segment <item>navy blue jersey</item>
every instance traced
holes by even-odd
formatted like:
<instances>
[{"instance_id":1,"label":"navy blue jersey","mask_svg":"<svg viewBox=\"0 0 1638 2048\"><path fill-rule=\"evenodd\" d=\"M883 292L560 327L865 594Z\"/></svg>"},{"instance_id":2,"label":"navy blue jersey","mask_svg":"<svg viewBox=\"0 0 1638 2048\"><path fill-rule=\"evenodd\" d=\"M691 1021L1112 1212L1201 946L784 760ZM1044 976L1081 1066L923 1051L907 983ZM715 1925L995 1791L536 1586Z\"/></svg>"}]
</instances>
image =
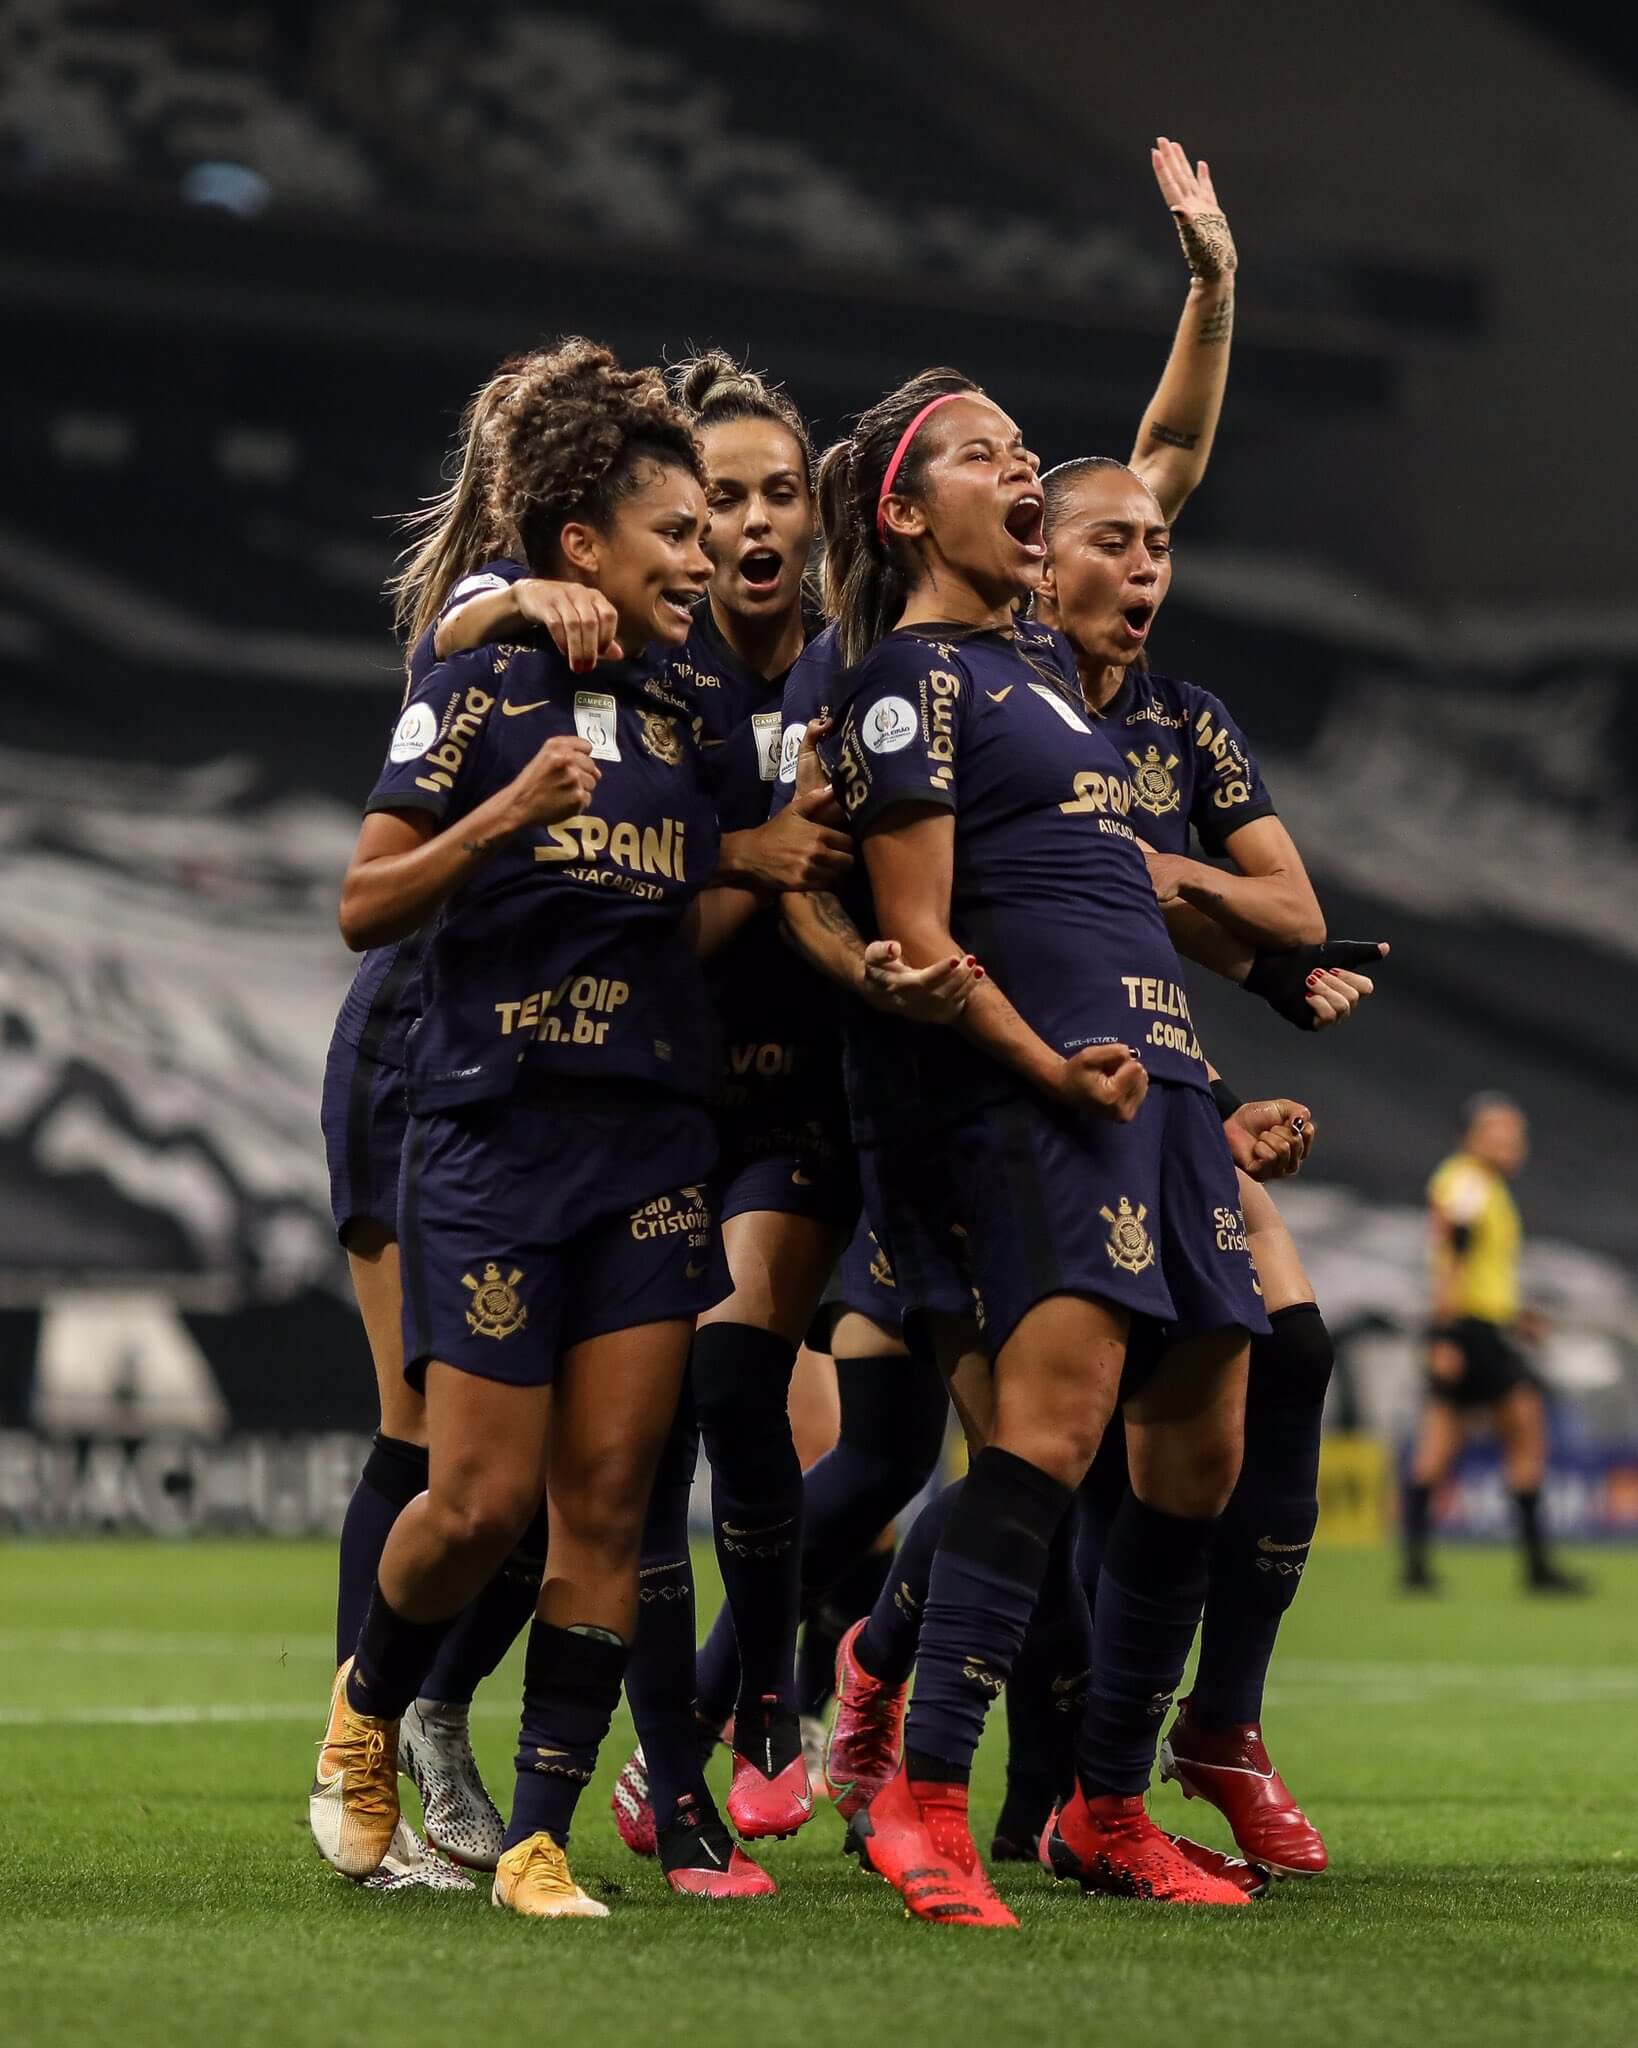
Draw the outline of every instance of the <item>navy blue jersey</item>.
<instances>
[{"instance_id":1,"label":"navy blue jersey","mask_svg":"<svg viewBox=\"0 0 1638 2048\"><path fill-rule=\"evenodd\" d=\"M1135 799L1127 765L1083 711L1070 644L1050 628L1027 621L1008 633L931 626L901 629L883 640L838 687L840 727L821 748L852 829L861 834L885 814L905 804L950 809L956 821L951 921L953 935L980 959L1023 1018L1060 1055L1115 1042L1133 1045L1154 1077L1205 1089L1207 1076L1173 947L1131 822ZM925 1103L956 1107L1012 1078L952 1029L921 1033L919 1084Z\"/></svg>"},{"instance_id":2,"label":"navy blue jersey","mask_svg":"<svg viewBox=\"0 0 1638 2048\"><path fill-rule=\"evenodd\" d=\"M837 1088L837 1028L829 993L780 934L777 912L768 909L755 915L707 964L707 979L724 1038L727 1108L761 1102L771 1123L782 1123L810 1096L815 1105ZM720 633L708 600L701 605L687 643L666 662L665 677L692 705L707 780L723 832L751 829L767 821L780 763L784 677L765 678L743 661Z\"/></svg>"},{"instance_id":3,"label":"navy blue jersey","mask_svg":"<svg viewBox=\"0 0 1638 2048\"><path fill-rule=\"evenodd\" d=\"M548 738L578 734L589 740L603 775L586 812L560 823L529 828L504 844L449 898L430 928L423 962L421 1019L407 1042L408 1106L417 1114L508 1094L521 1076L647 1082L695 1099L707 1094L714 1078L715 1050L701 967L681 927L687 905L718 863L718 829L685 702L668 694L647 664L605 664L581 678L551 645L541 648L489 646L456 655L434 668L406 703L367 810L422 811L445 826L512 781Z\"/></svg>"},{"instance_id":4,"label":"navy blue jersey","mask_svg":"<svg viewBox=\"0 0 1638 2048\"><path fill-rule=\"evenodd\" d=\"M1134 796L1130 820L1139 837L1160 852L1187 854L1190 828L1209 855L1222 856L1227 836L1253 820L1275 815L1275 806L1243 734L1217 696L1191 683L1132 669L1097 720L1127 766Z\"/></svg>"},{"instance_id":5,"label":"navy blue jersey","mask_svg":"<svg viewBox=\"0 0 1638 2048\"><path fill-rule=\"evenodd\" d=\"M367 1052L382 1065L402 1067L407 1035L421 1012L420 959L424 934L417 933L390 945L367 950L361 960L338 1013L336 1032L351 1045ZM527 567L508 559L495 559L456 584L440 608L435 621L417 640L408 659L408 679L403 703L406 707L436 665L435 638L438 623L474 596L500 589L529 575Z\"/></svg>"},{"instance_id":6,"label":"navy blue jersey","mask_svg":"<svg viewBox=\"0 0 1638 2048\"><path fill-rule=\"evenodd\" d=\"M838 1005L843 1037L845 1087L854 1138L859 1145L877 1145L909 1132L920 1120L915 1075L919 1034L914 1026L855 999ZM783 737L771 811L775 815L795 796L798 757L808 724L830 716L846 673L833 624L811 641L787 677L783 702ZM860 861L834 892L866 940L879 936L867 879Z\"/></svg>"}]
</instances>

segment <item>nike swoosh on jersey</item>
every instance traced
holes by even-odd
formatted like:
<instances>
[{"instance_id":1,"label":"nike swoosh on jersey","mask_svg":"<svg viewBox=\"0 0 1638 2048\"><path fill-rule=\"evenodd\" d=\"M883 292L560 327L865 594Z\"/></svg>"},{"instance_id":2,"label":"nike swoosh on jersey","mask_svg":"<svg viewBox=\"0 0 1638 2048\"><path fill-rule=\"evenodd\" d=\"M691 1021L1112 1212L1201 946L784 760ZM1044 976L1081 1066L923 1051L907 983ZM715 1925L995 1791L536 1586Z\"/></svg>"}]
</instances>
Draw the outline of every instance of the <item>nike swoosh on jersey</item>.
<instances>
[{"instance_id":1,"label":"nike swoosh on jersey","mask_svg":"<svg viewBox=\"0 0 1638 2048\"><path fill-rule=\"evenodd\" d=\"M544 699L525 704L515 704L509 701L503 700L501 707L504 716L515 716L543 708L552 700Z\"/></svg>"},{"instance_id":2,"label":"nike swoosh on jersey","mask_svg":"<svg viewBox=\"0 0 1638 2048\"><path fill-rule=\"evenodd\" d=\"M1015 685L1009 684L999 691L986 691L986 695L994 702L1000 703L1010 694Z\"/></svg>"},{"instance_id":3,"label":"nike swoosh on jersey","mask_svg":"<svg viewBox=\"0 0 1638 2048\"><path fill-rule=\"evenodd\" d=\"M706 1264L695 1265L690 1263L685 1265L685 1277L690 1280L695 1280L703 1276L707 1269Z\"/></svg>"}]
</instances>

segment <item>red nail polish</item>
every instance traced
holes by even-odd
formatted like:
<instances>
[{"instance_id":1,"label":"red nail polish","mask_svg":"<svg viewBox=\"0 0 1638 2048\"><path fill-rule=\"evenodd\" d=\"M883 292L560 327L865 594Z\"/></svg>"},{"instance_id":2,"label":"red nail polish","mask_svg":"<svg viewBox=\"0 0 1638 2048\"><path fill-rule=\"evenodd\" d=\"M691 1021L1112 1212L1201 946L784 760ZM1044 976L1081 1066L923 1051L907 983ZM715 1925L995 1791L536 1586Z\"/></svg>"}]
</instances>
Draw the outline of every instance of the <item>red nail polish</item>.
<instances>
[{"instance_id":1,"label":"red nail polish","mask_svg":"<svg viewBox=\"0 0 1638 2048\"><path fill-rule=\"evenodd\" d=\"M1316 970L1307 977L1307 985L1311 987L1315 985L1320 978L1320 971Z\"/></svg>"}]
</instances>

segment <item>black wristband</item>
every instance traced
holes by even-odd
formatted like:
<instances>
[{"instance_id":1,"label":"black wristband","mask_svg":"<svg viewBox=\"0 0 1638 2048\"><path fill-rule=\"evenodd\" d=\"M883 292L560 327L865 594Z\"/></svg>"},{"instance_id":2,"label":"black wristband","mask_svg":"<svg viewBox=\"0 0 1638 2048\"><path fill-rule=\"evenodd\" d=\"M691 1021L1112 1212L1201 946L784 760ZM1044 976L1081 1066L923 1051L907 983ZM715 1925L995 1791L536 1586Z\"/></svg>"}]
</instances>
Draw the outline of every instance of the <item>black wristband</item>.
<instances>
[{"instance_id":1,"label":"black wristband","mask_svg":"<svg viewBox=\"0 0 1638 2048\"><path fill-rule=\"evenodd\" d=\"M1307 976L1316 969L1357 968L1375 964L1380 955L1377 942L1327 941L1319 944L1274 951L1258 951L1242 985L1246 991L1259 996L1297 1029L1317 1030L1319 1020L1307 1002Z\"/></svg>"},{"instance_id":2,"label":"black wristband","mask_svg":"<svg viewBox=\"0 0 1638 2048\"><path fill-rule=\"evenodd\" d=\"M1210 1091L1219 1111L1222 1122L1228 1121L1242 1105L1242 1100L1220 1075L1210 1081Z\"/></svg>"}]
</instances>

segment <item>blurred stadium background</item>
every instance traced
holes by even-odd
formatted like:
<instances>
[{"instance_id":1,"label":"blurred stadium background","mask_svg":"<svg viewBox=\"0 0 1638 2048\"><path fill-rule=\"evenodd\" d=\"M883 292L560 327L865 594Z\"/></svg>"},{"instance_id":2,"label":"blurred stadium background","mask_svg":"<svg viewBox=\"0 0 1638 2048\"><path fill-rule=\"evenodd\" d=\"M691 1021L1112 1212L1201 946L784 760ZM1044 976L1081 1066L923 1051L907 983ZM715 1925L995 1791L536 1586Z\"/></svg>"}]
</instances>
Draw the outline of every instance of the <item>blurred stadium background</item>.
<instances>
[{"instance_id":1,"label":"blurred stadium background","mask_svg":"<svg viewBox=\"0 0 1638 2048\"><path fill-rule=\"evenodd\" d=\"M595 332L633 360L716 341L773 369L825 431L923 362L956 361L1004 395L1046 458L1128 449L1187 282L1144 153L1157 128L1210 158L1242 256L1228 408L1209 479L1190 508L1156 662L1220 691L1250 730L1338 933L1393 940L1379 997L1343 1037L1309 1044L1234 995L1205 995L1207 1042L1243 1088L1304 1093L1322 1125L1321 1151L1285 1206L1341 1345L1327 1529L1334 1540L1385 1534L1390 1468L1414 1414L1424 1302L1421 1189L1472 1089L1506 1088L1531 1114L1536 1150L1518 1191L1530 1233L1529 1291L1555 1318L1540 1364L1555 1399L1554 1519L1567 1534L1638 1537L1638 612L1631 581L1633 263L1628 195L1638 186L1637 64L1603 10L1440 0L1419 9L1298 5L1146 11L1043 3L1024 18L976 0L622 0L461 10L423 0L127 6L11 0L0 3L0 295L13 370L0 389L8 487L0 530L0 1531L323 1531L340 1518L374 1414L370 1368L328 1222L316 1103L326 1039L351 964L334 929L336 887L400 686L381 590L395 547L387 518L431 490L462 400L501 355L567 328ZM1494 1464L1478 1452L1442 1505L1448 1529L1499 1537L1509 1522Z\"/></svg>"}]
</instances>

